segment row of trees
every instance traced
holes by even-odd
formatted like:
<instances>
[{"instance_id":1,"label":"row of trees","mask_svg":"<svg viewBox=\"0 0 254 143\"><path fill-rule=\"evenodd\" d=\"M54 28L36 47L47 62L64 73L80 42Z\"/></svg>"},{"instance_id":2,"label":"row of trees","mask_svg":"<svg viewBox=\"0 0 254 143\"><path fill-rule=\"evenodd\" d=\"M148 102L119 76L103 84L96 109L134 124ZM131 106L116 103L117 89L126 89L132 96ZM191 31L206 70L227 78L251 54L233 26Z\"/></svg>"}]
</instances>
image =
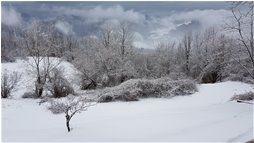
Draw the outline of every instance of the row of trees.
<instances>
[{"instance_id":1,"label":"row of trees","mask_svg":"<svg viewBox=\"0 0 254 143\"><path fill-rule=\"evenodd\" d=\"M90 36L80 38L73 35L65 35L56 29L53 21L40 21L36 20L30 25L26 27L7 27L3 26L1 51L2 51L1 62L9 61L13 61L14 57L21 56L31 56L34 62L31 65L36 72L37 77L35 87L36 96L41 97L46 81L51 79L50 74L56 67L59 63L52 62L49 57L60 57L74 64L81 72L80 78L82 78L81 89L89 89L93 88L117 85L130 78L157 78L167 76L171 76L172 78L187 77L196 79L201 82L215 82L228 78L240 80L254 78L254 55L253 32L253 2L248 3L234 3L232 9L232 19L228 22L223 30L224 32L219 32L223 29L216 27L212 27L202 32L197 32L193 31L185 34L182 40L178 42L167 41L159 43L153 50L134 48L133 43L134 37L129 24L125 22L117 24L106 24L95 37ZM226 30L230 30L233 34L224 34Z\"/></svg>"}]
</instances>

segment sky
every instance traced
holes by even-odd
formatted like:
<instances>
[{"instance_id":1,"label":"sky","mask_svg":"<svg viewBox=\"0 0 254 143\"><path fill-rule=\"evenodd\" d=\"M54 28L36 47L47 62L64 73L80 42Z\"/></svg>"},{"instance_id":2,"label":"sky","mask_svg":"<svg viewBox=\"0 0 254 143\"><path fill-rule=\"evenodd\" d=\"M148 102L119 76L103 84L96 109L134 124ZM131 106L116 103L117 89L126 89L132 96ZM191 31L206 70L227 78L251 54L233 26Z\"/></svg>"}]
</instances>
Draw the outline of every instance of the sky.
<instances>
[{"instance_id":1,"label":"sky","mask_svg":"<svg viewBox=\"0 0 254 143\"><path fill-rule=\"evenodd\" d=\"M34 19L49 20L55 21L55 27L64 34L79 36L96 36L96 34L106 23L118 23L122 21L130 23L131 29L134 33L135 40L134 41L135 46L145 48L153 48L159 41L178 41L183 37L184 33L191 31L201 31L212 26L221 26L226 18L231 14L229 10L229 3L225 2L180 2L169 1L157 2L140 2L126 2L121 1L107 2L91 2L87 1L65 2L58 1L58 2L49 1L47 2L1 2L1 23L9 26L13 26L30 22Z\"/></svg>"}]
</instances>

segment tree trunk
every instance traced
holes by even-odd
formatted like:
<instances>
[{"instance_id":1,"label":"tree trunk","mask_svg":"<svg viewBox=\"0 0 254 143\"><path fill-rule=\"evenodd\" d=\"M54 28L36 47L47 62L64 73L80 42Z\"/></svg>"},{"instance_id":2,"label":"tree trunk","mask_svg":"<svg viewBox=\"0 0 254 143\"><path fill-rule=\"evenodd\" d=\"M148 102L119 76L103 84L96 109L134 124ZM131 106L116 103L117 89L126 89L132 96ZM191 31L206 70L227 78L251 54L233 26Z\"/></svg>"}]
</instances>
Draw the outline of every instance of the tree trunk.
<instances>
[{"instance_id":1,"label":"tree trunk","mask_svg":"<svg viewBox=\"0 0 254 143\"><path fill-rule=\"evenodd\" d=\"M38 92L38 96L41 97L43 92L43 87L40 87Z\"/></svg>"},{"instance_id":2,"label":"tree trunk","mask_svg":"<svg viewBox=\"0 0 254 143\"><path fill-rule=\"evenodd\" d=\"M124 82L125 81L125 77L123 73L122 72L120 79L120 83Z\"/></svg>"},{"instance_id":3,"label":"tree trunk","mask_svg":"<svg viewBox=\"0 0 254 143\"><path fill-rule=\"evenodd\" d=\"M68 132L70 132L70 128L69 124L70 120L70 116L68 115L66 115L66 125Z\"/></svg>"},{"instance_id":4,"label":"tree trunk","mask_svg":"<svg viewBox=\"0 0 254 143\"><path fill-rule=\"evenodd\" d=\"M69 133L70 131L69 121L69 119L66 123L67 129Z\"/></svg>"},{"instance_id":5,"label":"tree trunk","mask_svg":"<svg viewBox=\"0 0 254 143\"><path fill-rule=\"evenodd\" d=\"M38 77L37 79L36 90L35 91L38 98L41 97L43 92L43 88L42 84L41 77Z\"/></svg>"}]
</instances>

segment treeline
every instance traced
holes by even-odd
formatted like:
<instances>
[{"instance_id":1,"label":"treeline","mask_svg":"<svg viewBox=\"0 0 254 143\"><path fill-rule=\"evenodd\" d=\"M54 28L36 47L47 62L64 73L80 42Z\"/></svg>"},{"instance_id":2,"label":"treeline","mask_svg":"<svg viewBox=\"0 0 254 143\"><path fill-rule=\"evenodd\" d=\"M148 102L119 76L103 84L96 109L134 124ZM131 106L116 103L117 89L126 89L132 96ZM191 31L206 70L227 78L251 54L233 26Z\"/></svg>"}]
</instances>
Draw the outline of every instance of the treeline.
<instances>
[{"instance_id":1,"label":"treeline","mask_svg":"<svg viewBox=\"0 0 254 143\"><path fill-rule=\"evenodd\" d=\"M129 24L125 22L115 25L107 25L100 29L96 36L78 37L74 35L65 35L56 29L54 21L44 21L34 20L29 26L19 26L13 27L2 25L1 62L10 62L14 61L15 57L23 57L27 56L38 57L57 57L62 58L74 64L77 69L82 73L82 80L81 89L92 89L117 85L129 79L138 78L144 78L151 79L165 77L170 77L174 79L191 78L203 83L212 83L225 80L238 80L248 82L252 82L254 77L254 55L253 32L253 3L243 3L235 5L232 9L232 20L227 22L223 28L219 27L212 27L201 32L194 31L186 33L182 40L176 42L168 40L168 42L161 42L153 49L143 49L134 47L133 42L135 38ZM247 11L242 9L248 7ZM228 31L233 32L229 34Z\"/></svg>"}]
</instances>

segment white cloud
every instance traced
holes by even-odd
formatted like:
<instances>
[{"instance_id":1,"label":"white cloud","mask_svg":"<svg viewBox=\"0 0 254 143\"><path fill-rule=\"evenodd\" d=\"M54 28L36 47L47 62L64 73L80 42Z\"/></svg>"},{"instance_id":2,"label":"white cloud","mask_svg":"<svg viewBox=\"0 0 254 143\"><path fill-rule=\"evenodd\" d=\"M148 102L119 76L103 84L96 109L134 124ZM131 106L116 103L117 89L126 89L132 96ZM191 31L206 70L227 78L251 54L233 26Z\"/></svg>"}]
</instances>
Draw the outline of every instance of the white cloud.
<instances>
[{"instance_id":1,"label":"white cloud","mask_svg":"<svg viewBox=\"0 0 254 143\"><path fill-rule=\"evenodd\" d=\"M70 34L74 34L72 25L69 24L69 23L62 21L57 21L55 25L56 28L63 33L67 35Z\"/></svg>"},{"instance_id":2,"label":"white cloud","mask_svg":"<svg viewBox=\"0 0 254 143\"><path fill-rule=\"evenodd\" d=\"M154 40L165 40L172 39L177 40L177 35L170 35L172 30L176 30L179 26L192 24L191 23L191 21L198 21L199 25L197 30L201 31L212 26L218 26L223 24L224 23L224 19L228 17L231 13L227 10L222 9L220 10L196 10L185 12L181 12L175 13L169 16L157 18L153 18L152 25L156 25L154 29L150 31L150 35L149 39ZM180 21L182 21L182 23L176 23ZM180 34L178 35L182 34L184 33L178 33ZM180 32L182 31L177 31Z\"/></svg>"},{"instance_id":3,"label":"white cloud","mask_svg":"<svg viewBox=\"0 0 254 143\"><path fill-rule=\"evenodd\" d=\"M125 10L119 5L115 5L115 6L104 8L100 6L98 6L94 8L89 9L85 9L69 8L67 9L63 7L59 7L55 9L57 12L62 13L66 15L71 15L80 17L85 19L86 22L91 23L96 23L107 20L112 19L116 19L120 21L127 21L133 23L143 23L145 19L145 16L142 14L138 12L136 12L132 10Z\"/></svg>"},{"instance_id":4,"label":"white cloud","mask_svg":"<svg viewBox=\"0 0 254 143\"><path fill-rule=\"evenodd\" d=\"M140 48L151 49L154 47L152 46L149 44L145 43L147 42L135 41L134 41L133 43L135 47Z\"/></svg>"},{"instance_id":5,"label":"white cloud","mask_svg":"<svg viewBox=\"0 0 254 143\"><path fill-rule=\"evenodd\" d=\"M116 27L120 25L120 21L116 19L108 19L110 20L106 20L102 25L101 23L101 28L107 28L114 29Z\"/></svg>"},{"instance_id":6,"label":"white cloud","mask_svg":"<svg viewBox=\"0 0 254 143\"><path fill-rule=\"evenodd\" d=\"M143 47L149 45L151 47L158 42L172 40L179 41L186 30L191 29L194 31L201 31L205 29L215 25L219 25L224 23L224 19L230 15L230 11L222 9L212 10L212 9L185 11L179 12L173 12L173 13L169 11L169 15L157 17L153 16L147 18L141 13L133 10L125 9L119 5L107 7L99 6L92 8L77 8L55 7L54 11L61 15L72 16L77 17L83 21L89 26L94 24L100 27L110 26L115 27L114 25L118 25L119 22L124 21L131 22L129 23L134 24L134 31L138 31L140 35L135 35L139 40L135 40L135 44ZM66 30L63 25L64 24L60 24L59 29ZM143 38L142 40L139 38Z\"/></svg>"},{"instance_id":7,"label":"white cloud","mask_svg":"<svg viewBox=\"0 0 254 143\"><path fill-rule=\"evenodd\" d=\"M22 20L21 14L16 11L16 10L11 7L5 8L7 7L2 7L2 12L1 10L2 14L1 15L2 19L2 23L10 26L14 26L20 24Z\"/></svg>"},{"instance_id":8,"label":"white cloud","mask_svg":"<svg viewBox=\"0 0 254 143\"><path fill-rule=\"evenodd\" d=\"M138 32L134 32L133 34L134 38L134 42L133 43L135 47L142 48L149 48L149 49L153 48L152 44L147 40Z\"/></svg>"},{"instance_id":9,"label":"white cloud","mask_svg":"<svg viewBox=\"0 0 254 143\"><path fill-rule=\"evenodd\" d=\"M179 20L183 19L188 21L193 20L197 20L201 22L205 27L204 28L210 27L214 25L222 24L224 22L223 20L231 14L231 12L227 10L222 9L220 10L196 10L188 12L184 12L177 14L176 14L172 16L172 19Z\"/></svg>"}]
</instances>

